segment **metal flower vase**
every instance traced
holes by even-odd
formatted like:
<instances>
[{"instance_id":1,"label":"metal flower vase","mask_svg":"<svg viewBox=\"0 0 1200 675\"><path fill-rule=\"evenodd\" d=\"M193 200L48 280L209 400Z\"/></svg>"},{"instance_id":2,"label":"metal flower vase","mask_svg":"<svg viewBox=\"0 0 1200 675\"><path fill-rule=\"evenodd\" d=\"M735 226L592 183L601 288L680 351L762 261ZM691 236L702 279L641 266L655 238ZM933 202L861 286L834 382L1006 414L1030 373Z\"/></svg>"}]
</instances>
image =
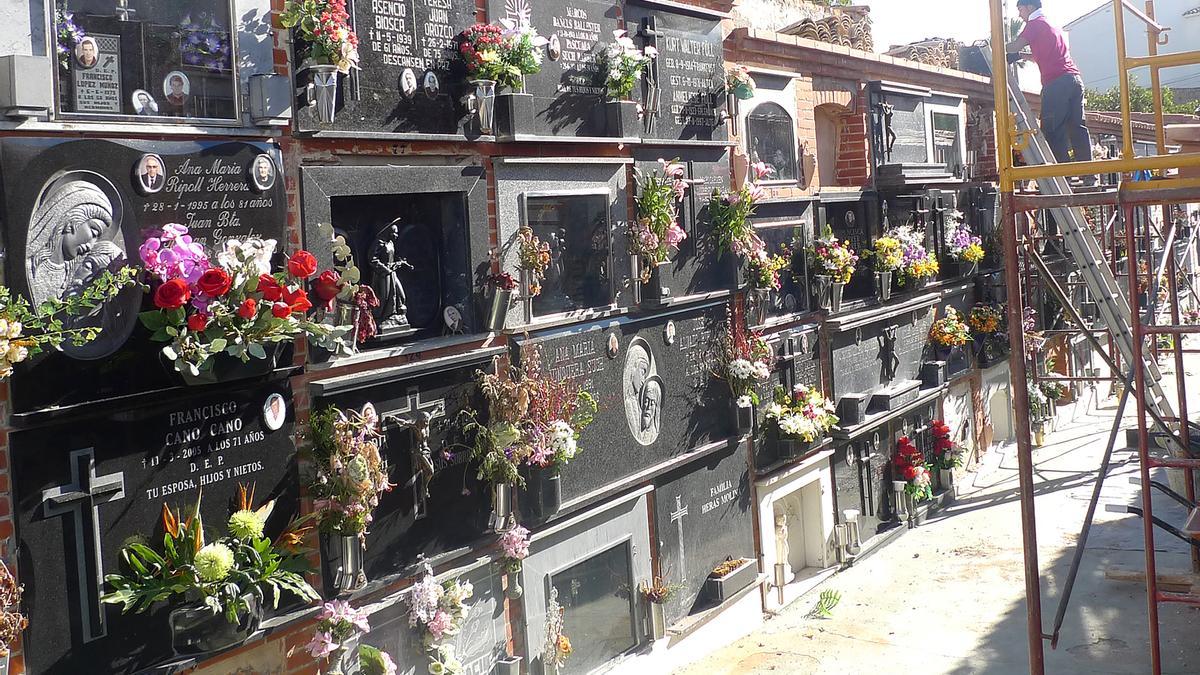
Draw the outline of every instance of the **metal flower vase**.
<instances>
[{"instance_id":1,"label":"metal flower vase","mask_svg":"<svg viewBox=\"0 0 1200 675\"><path fill-rule=\"evenodd\" d=\"M938 471L939 481L943 489L952 491L954 482L954 474L953 469L943 468Z\"/></svg>"},{"instance_id":2,"label":"metal flower vase","mask_svg":"<svg viewBox=\"0 0 1200 675\"><path fill-rule=\"evenodd\" d=\"M652 640L660 640L664 638L666 634L666 625L665 608L664 604L655 602L649 602L649 611L651 634Z\"/></svg>"},{"instance_id":3,"label":"metal flower vase","mask_svg":"<svg viewBox=\"0 0 1200 675\"><path fill-rule=\"evenodd\" d=\"M328 655L329 664L325 671L325 675L358 675L362 672L361 665L361 658L359 652L359 637L355 636L346 640L333 652Z\"/></svg>"},{"instance_id":4,"label":"metal flower vase","mask_svg":"<svg viewBox=\"0 0 1200 675\"><path fill-rule=\"evenodd\" d=\"M494 133L496 82L492 80L471 80L470 84L475 88L468 98L468 110L476 116L481 134L490 134Z\"/></svg>"},{"instance_id":5,"label":"metal flower vase","mask_svg":"<svg viewBox=\"0 0 1200 675\"><path fill-rule=\"evenodd\" d=\"M308 100L308 104L315 108L315 113L319 121L326 124L333 122L335 117L338 86L338 70L336 66L329 64L316 64L306 67L309 80L306 87Z\"/></svg>"},{"instance_id":6,"label":"metal flower vase","mask_svg":"<svg viewBox=\"0 0 1200 675\"><path fill-rule=\"evenodd\" d=\"M336 535L334 539L339 557L339 566L334 575L334 585L339 593L349 593L363 588L367 584L367 579L363 565L363 545L358 535Z\"/></svg>"},{"instance_id":7,"label":"metal flower vase","mask_svg":"<svg viewBox=\"0 0 1200 675\"><path fill-rule=\"evenodd\" d=\"M247 608L238 612L238 621L234 623L229 622L224 612L215 612L201 601L172 609L168 615L168 625L171 633L172 647L176 655L194 655L227 649L242 644L258 629L262 618L262 605L254 594L246 594L242 598Z\"/></svg>"},{"instance_id":8,"label":"metal flower vase","mask_svg":"<svg viewBox=\"0 0 1200 675\"><path fill-rule=\"evenodd\" d=\"M829 308L832 313L837 313L841 311L842 302L845 284L841 282L832 282L830 289L830 299Z\"/></svg>"},{"instance_id":9,"label":"metal flower vase","mask_svg":"<svg viewBox=\"0 0 1200 675\"><path fill-rule=\"evenodd\" d=\"M513 485L503 482L492 485L492 525L494 530L503 531L508 529L512 514L512 495Z\"/></svg>"},{"instance_id":10,"label":"metal flower vase","mask_svg":"<svg viewBox=\"0 0 1200 675\"><path fill-rule=\"evenodd\" d=\"M818 307L823 310L829 310L831 307L832 278L827 275L814 275L814 290Z\"/></svg>"},{"instance_id":11,"label":"metal flower vase","mask_svg":"<svg viewBox=\"0 0 1200 675\"><path fill-rule=\"evenodd\" d=\"M505 573L506 581L506 588L505 593L508 598L513 600L520 599L523 594L523 589L520 584L520 572L508 571Z\"/></svg>"},{"instance_id":12,"label":"metal flower vase","mask_svg":"<svg viewBox=\"0 0 1200 675\"><path fill-rule=\"evenodd\" d=\"M875 284L876 296L880 302L886 302L890 300L892 289L892 271L875 272Z\"/></svg>"},{"instance_id":13,"label":"metal flower vase","mask_svg":"<svg viewBox=\"0 0 1200 675\"><path fill-rule=\"evenodd\" d=\"M736 430L740 433L746 433L751 431L755 425L755 408L753 405L747 406L739 406L735 400L731 402L732 412Z\"/></svg>"},{"instance_id":14,"label":"metal flower vase","mask_svg":"<svg viewBox=\"0 0 1200 675\"><path fill-rule=\"evenodd\" d=\"M508 311L511 306L513 291L504 289L493 289L487 321L487 329L492 332L502 331L505 326Z\"/></svg>"}]
</instances>

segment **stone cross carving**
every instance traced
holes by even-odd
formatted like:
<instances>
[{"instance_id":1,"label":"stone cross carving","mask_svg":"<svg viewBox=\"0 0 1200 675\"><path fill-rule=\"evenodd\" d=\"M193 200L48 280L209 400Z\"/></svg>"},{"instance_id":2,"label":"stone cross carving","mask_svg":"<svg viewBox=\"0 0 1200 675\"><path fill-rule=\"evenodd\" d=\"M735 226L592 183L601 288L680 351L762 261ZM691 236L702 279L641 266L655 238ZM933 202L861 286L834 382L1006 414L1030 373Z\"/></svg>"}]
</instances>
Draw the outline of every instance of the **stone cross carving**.
<instances>
[{"instance_id":1,"label":"stone cross carving","mask_svg":"<svg viewBox=\"0 0 1200 675\"><path fill-rule=\"evenodd\" d=\"M881 355L883 375L886 380L890 381L895 379L896 375L896 370L899 364L899 360L896 354L896 333L899 325L892 325L884 328L881 337Z\"/></svg>"},{"instance_id":2,"label":"stone cross carving","mask_svg":"<svg viewBox=\"0 0 1200 675\"><path fill-rule=\"evenodd\" d=\"M659 60L656 58L651 60L646 69L645 75L646 89L644 127L646 133L651 133L654 129L654 123L659 113L661 90L659 82ZM652 46L658 49L658 39L662 34L657 30L655 17L651 16L643 19L637 35L646 38L646 43L643 47Z\"/></svg>"},{"instance_id":3,"label":"stone cross carving","mask_svg":"<svg viewBox=\"0 0 1200 675\"><path fill-rule=\"evenodd\" d=\"M682 518L689 513L688 507L682 504L681 495L676 495L675 499L676 509L670 513L670 519L676 526L679 550L679 559L681 578L681 584L686 584L687 578L687 568L685 560Z\"/></svg>"},{"instance_id":4,"label":"stone cross carving","mask_svg":"<svg viewBox=\"0 0 1200 675\"><path fill-rule=\"evenodd\" d=\"M797 341L799 340L801 344L800 353L803 353L804 337L793 334L788 334L783 341L783 356L787 366L783 369L784 386L788 392L794 391L797 381L796 373Z\"/></svg>"},{"instance_id":5,"label":"stone cross carving","mask_svg":"<svg viewBox=\"0 0 1200 675\"><path fill-rule=\"evenodd\" d=\"M85 643L106 636L106 626L103 606L100 600L104 575L102 552L100 541L99 506L125 498L123 471L97 477L93 448L72 451L70 457L71 483L42 491L42 503L45 517L70 516L73 532L68 541L73 539L79 580L79 609L81 613Z\"/></svg>"},{"instance_id":6,"label":"stone cross carving","mask_svg":"<svg viewBox=\"0 0 1200 675\"><path fill-rule=\"evenodd\" d=\"M129 21L132 15L136 14L136 10L128 7L128 0L117 0L117 4L114 10L114 14L120 21L125 22Z\"/></svg>"},{"instance_id":7,"label":"stone cross carving","mask_svg":"<svg viewBox=\"0 0 1200 675\"><path fill-rule=\"evenodd\" d=\"M412 435L413 476L409 482L414 492L415 517L420 518L426 515L426 504L429 494L428 489L434 473L432 450L429 445L429 431L433 420L444 417L446 413L445 398L439 399L429 402L421 402L420 391L417 387L410 387L407 392L407 398L404 407L384 414L384 420L399 427L411 429Z\"/></svg>"}]
</instances>

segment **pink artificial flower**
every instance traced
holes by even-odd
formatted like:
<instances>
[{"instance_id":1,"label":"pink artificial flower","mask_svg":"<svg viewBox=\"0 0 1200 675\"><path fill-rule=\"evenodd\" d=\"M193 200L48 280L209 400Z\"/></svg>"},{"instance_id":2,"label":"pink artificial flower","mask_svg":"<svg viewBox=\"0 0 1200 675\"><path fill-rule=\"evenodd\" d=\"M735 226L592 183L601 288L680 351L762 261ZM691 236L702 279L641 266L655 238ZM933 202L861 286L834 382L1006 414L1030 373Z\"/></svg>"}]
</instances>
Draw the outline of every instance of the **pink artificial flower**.
<instances>
[{"instance_id":1,"label":"pink artificial flower","mask_svg":"<svg viewBox=\"0 0 1200 675\"><path fill-rule=\"evenodd\" d=\"M159 251L161 248L161 241L157 238L148 238L139 248L139 254L140 258L145 265L152 268L158 266Z\"/></svg>"},{"instance_id":2,"label":"pink artificial flower","mask_svg":"<svg viewBox=\"0 0 1200 675\"><path fill-rule=\"evenodd\" d=\"M313 637L306 647L311 656L318 659L324 658L334 651L339 646L333 642L330 633L325 631L319 631L314 633Z\"/></svg>"},{"instance_id":3,"label":"pink artificial flower","mask_svg":"<svg viewBox=\"0 0 1200 675\"><path fill-rule=\"evenodd\" d=\"M673 222L666 232L666 239L668 247L677 248L687 237L686 232Z\"/></svg>"},{"instance_id":4,"label":"pink artificial flower","mask_svg":"<svg viewBox=\"0 0 1200 675\"><path fill-rule=\"evenodd\" d=\"M774 173L774 169L773 169L763 162L756 162L751 164L751 170L753 171L756 181L769 177Z\"/></svg>"},{"instance_id":5,"label":"pink artificial flower","mask_svg":"<svg viewBox=\"0 0 1200 675\"><path fill-rule=\"evenodd\" d=\"M659 158L659 162L665 177L676 179L682 179L686 174L686 170L683 164L675 162L669 162L665 159Z\"/></svg>"},{"instance_id":6,"label":"pink artificial flower","mask_svg":"<svg viewBox=\"0 0 1200 675\"><path fill-rule=\"evenodd\" d=\"M426 627L434 641L440 640L445 631L451 627L452 623L450 616L444 611L439 608L434 614Z\"/></svg>"},{"instance_id":7,"label":"pink artificial flower","mask_svg":"<svg viewBox=\"0 0 1200 675\"><path fill-rule=\"evenodd\" d=\"M379 653L384 671L384 675L396 675L397 671L397 666L387 652L381 651Z\"/></svg>"},{"instance_id":8,"label":"pink artificial flower","mask_svg":"<svg viewBox=\"0 0 1200 675\"><path fill-rule=\"evenodd\" d=\"M762 198L765 193L762 187L755 183L749 186L747 190L747 196L750 201L754 202Z\"/></svg>"}]
</instances>

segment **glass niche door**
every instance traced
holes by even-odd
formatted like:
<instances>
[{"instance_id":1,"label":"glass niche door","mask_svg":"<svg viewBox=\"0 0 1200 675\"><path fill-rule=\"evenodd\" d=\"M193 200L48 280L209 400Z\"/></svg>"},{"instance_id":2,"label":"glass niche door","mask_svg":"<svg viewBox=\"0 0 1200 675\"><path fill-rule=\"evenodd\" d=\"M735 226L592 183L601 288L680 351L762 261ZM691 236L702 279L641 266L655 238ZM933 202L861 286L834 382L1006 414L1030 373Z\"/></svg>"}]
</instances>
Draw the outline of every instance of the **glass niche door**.
<instances>
[{"instance_id":1,"label":"glass niche door","mask_svg":"<svg viewBox=\"0 0 1200 675\"><path fill-rule=\"evenodd\" d=\"M558 671L563 675L589 673L638 645L635 599L631 543L627 540L550 575L551 592L563 611L564 634L568 634L573 650L572 655Z\"/></svg>"},{"instance_id":2,"label":"glass niche door","mask_svg":"<svg viewBox=\"0 0 1200 675\"><path fill-rule=\"evenodd\" d=\"M611 247L610 195L606 192L592 193L528 193L524 195L524 222L548 249L550 261L541 284L540 293L532 298L531 319L595 309L608 309L614 298Z\"/></svg>"}]
</instances>

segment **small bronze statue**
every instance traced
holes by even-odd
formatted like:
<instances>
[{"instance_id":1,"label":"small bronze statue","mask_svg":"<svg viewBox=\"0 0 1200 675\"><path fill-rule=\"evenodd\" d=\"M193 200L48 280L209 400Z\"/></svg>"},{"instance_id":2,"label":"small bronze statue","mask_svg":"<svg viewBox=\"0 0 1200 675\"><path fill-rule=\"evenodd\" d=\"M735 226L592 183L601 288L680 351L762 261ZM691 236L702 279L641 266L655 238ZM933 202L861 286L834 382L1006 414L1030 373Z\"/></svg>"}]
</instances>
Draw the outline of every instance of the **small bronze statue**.
<instances>
[{"instance_id":1,"label":"small bronze statue","mask_svg":"<svg viewBox=\"0 0 1200 675\"><path fill-rule=\"evenodd\" d=\"M404 258L400 256L397 249L400 220L398 217L382 229L378 239L371 251L370 262L372 273L372 285L380 300L378 322L381 329L398 328L405 328L409 326L407 315L406 294L399 273L402 268L414 269L412 265Z\"/></svg>"}]
</instances>

